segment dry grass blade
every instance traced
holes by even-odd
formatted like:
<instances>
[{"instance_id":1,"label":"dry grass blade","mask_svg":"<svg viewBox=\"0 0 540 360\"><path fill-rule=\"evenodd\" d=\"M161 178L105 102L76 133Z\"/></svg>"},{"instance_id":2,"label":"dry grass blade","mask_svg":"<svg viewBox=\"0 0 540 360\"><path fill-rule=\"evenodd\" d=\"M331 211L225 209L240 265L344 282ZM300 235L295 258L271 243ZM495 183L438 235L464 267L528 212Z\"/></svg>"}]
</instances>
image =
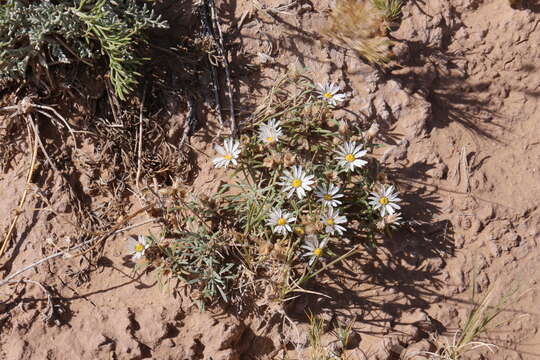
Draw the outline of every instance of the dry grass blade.
<instances>
[{"instance_id":1,"label":"dry grass blade","mask_svg":"<svg viewBox=\"0 0 540 360\"><path fill-rule=\"evenodd\" d=\"M24 190L16 210L16 213L4 238L2 245L0 249L0 257L2 256L6 249L20 214L22 213L22 208L25 203L28 191L29 186L35 169L37 157L38 141L38 135L36 132L34 135L34 142L31 161L31 164L29 168L25 185Z\"/></svg>"},{"instance_id":2,"label":"dry grass blade","mask_svg":"<svg viewBox=\"0 0 540 360\"><path fill-rule=\"evenodd\" d=\"M482 333L486 332L488 327L493 321L503 310L503 306L508 303L517 290L512 290L499 297L494 305L495 289L495 285L486 293L481 302L477 304L472 308L466 321L461 330L456 331L451 344L443 344L436 353L427 353L435 359L442 360L460 360L464 354L474 349L485 348L491 351L496 347L495 345L477 340Z\"/></svg>"},{"instance_id":3,"label":"dry grass blade","mask_svg":"<svg viewBox=\"0 0 540 360\"><path fill-rule=\"evenodd\" d=\"M381 65L389 61L390 55L389 47L391 43L389 39L382 35L382 30L384 27L384 18L380 11L375 7L371 1L359 0L339 0L330 15L328 23L328 28L323 31L326 36L340 45L351 48L367 61L373 64Z\"/></svg>"},{"instance_id":4,"label":"dry grass blade","mask_svg":"<svg viewBox=\"0 0 540 360\"><path fill-rule=\"evenodd\" d=\"M122 222L115 226L109 231L96 234L91 234L93 237L73 247L59 251L32 263L18 270L7 276L2 280L0 280L0 287L9 283L17 276L33 268L34 268L47 261L62 256L70 258L76 257L84 254L90 251L109 237L128 230L153 222L157 221L157 219L149 219L145 221L121 228L139 214L154 206L154 203L149 206L138 210L133 213L124 219ZM72 252L80 249L81 251L77 253ZM87 248L88 245L92 245L91 246Z\"/></svg>"}]
</instances>

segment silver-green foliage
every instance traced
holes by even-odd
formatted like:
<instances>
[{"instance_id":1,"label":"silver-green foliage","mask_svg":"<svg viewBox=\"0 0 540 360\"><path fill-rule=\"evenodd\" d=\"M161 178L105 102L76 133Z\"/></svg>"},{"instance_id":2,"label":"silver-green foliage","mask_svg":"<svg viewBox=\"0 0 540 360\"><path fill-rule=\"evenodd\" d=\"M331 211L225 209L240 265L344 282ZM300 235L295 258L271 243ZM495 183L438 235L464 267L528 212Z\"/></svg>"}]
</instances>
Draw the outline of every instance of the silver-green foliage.
<instances>
[{"instance_id":1,"label":"silver-green foliage","mask_svg":"<svg viewBox=\"0 0 540 360\"><path fill-rule=\"evenodd\" d=\"M228 300L226 293L227 291L227 282L235 277L232 271L234 264L226 261L226 248L221 243L221 234L218 232L211 234L202 227L198 232L187 232L180 234L178 238L173 241L169 247L163 249L168 259L168 265L173 275L181 279L185 280L187 284L197 286L201 291L201 295L204 300L217 298L218 294L224 301Z\"/></svg>"},{"instance_id":2,"label":"silver-green foliage","mask_svg":"<svg viewBox=\"0 0 540 360\"><path fill-rule=\"evenodd\" d=\"M38 64L48 72L51 66L61 63L68 64L76 60L83 61L88 64L105 56L109 67L109 75L117 96L122 99L131 91L136 83L138 74L136 69L142 60L135 55L135 45L143 40L143 31L150 28L165 27L166 23L146 5L138 5L135 0L114 1L106 0L69 0L56 2L46 1L27 2L16 0L7 0L0 5L0 77L18 80L23 80L29 67L36 71Z\"/></svg>"}]
</instances>

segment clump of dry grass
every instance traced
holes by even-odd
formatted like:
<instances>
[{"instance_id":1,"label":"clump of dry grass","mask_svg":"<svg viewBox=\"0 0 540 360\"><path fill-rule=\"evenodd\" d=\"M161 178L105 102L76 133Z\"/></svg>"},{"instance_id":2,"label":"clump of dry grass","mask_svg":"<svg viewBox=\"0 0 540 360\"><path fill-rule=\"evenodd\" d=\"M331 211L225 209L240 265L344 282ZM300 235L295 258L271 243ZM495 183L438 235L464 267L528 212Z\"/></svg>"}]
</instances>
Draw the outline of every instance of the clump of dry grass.
<instances>
[{"instance_id":1,"label":"clump of dry grass","mask_svg":"<svg viewBox=\"0 0 540 360\"><path fill-rule=\"evenodd\" d=\"M483 348L493 352L496 347L494 344L487 343L479 340L479 337L488 330L488 326L492 325L493 321L503 310L503 306L509 303L516 291L514 290L497 297L495 293L495 287L492 287L486 294L479 303L475 304L469 313L466 321L461 330L456 331L451 342L446 341L438 346L437 352L433 353L426 353L434 360L459 360L463 358L464 354L474 350ZM474 293L473 295L473 304L474 302Z\"/></svg>"},{"instance_id":2,"label":"clump of dry grass","mask_svg":"<svg viewBox=\"0 0 540 360\"><path fill-rule=\"evenodd\" d=\"M339 0L330 15L327 28L322 32L328 37L340 45L351 48L367 61L373 64L383 64L389 61L390 57L390 48L391 42L387 37L383 36L383 30L385 27L385 19L382 13L371 1L363 0Z\"/></svg>"}]
</instances>

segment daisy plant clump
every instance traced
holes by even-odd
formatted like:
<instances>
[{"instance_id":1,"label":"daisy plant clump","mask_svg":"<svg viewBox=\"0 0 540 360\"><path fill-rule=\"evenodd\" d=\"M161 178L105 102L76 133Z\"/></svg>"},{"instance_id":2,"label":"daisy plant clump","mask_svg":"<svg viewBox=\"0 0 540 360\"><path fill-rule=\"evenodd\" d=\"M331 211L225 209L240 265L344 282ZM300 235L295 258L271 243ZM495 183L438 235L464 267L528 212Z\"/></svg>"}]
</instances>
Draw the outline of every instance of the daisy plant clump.
<instances>
[{"instance_id":1,"label":"daisy plant clump","mask_svg":"<svg viewBox=\"0 0 540 360\"><path fill-rule=\"evenodd\" d=\"M205 303L215 301L215 297L228 301L250 293L251 300L273 288L271 298L275 301L286 301L293 297L292 293L304 291L304 286L334 264L357 253L359 246L373 246L379 233L391 226L377 227L390 214L395 214L399 201L393 187L379 194L388 198L384 214L381 207L385 200L370 203L370 193L379 191L376 185L378 167L369 153L373 147L362 134L369 128L371 124L352 123L343 130L342 121L333 115L334 103L324 94L328 92L336 103L344 99L334 85L321 93L312 82L303 77L289 75L277 79L274 88L246 122L239 137L218 139L212 155L214 168L226 171L226 179L212 195L194 194L187 191L173 191L169 198L168 213L163 216L169 224L162 241L158 241L162 250L161 261L156 264L163 274L170 274L196 289ZM392 227L400 223L400 218L395 218Z\"/></svg>"},{"instance_id":2,"label":"daisy plant clump","mask_svg":"<svg viewBox=\"0 0 540 360\"><path fill-rule=\"evenodd\" d=\"M231 181L223 185L219 197L224 219L230 219L229 225L240 235L236 243L247 269L264 273L265 278L281 291L282 298L292 291L297 291L299 286L329 264L363 243L371 246L379 229L377 225L387 214L369 203L369 195L375 188L375 160L368 157L372 145L361 135L370 125L353 124L344 128L341 120L334 117L332 108L346 99L336 84L314 85L303 77L278 79L278 84L253 115L240 138L241 150L237 157L238 165L233 169L229 169ZM390 197L391 204L397 205L399 198ZM392 223L393 227L399 224L397 220Z\"/></svg>"}]
</instances>

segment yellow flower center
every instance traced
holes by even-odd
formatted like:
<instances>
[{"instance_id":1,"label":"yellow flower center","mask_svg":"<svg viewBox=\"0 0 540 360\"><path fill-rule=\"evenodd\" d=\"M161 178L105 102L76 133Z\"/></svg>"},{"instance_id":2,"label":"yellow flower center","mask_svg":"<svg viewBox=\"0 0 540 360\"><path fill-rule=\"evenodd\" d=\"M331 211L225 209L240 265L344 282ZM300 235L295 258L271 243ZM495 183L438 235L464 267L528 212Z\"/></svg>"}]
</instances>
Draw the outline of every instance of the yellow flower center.
<instances>
[{"instance_id":1,"label":"yellow flower center","mask_svg":"<svg viewBox=\"0 0 540 360\"><path fill-rule=\"evenodd\" d=\"M229 161L232 160L232 156L228 154L225 154L223 157L224 159Z\"/></svg>"},{"instance_id":2,"label":"yellow flower center","mask_svg":"<svg viewBox=\"0 0 540 360\"><path fill-rule=\"evenodd\" d=\"M334 224L334 220L330 218L331 219L327 219L326 222L328 225L333 226Z\"/></svg>"},{"instance_id":3,"label":"yellow flower center","mask_svg":"<svg viewBox=\"0 0 540 360\"><path fill-rule=\"evenodd\" d=\"M379 203L382 205L387 205L389 203L389 199L386 197L382 197L379 199Z\"/></svg>"},{"instance_id":4,"label":"yellow flower center","mask_svg":"<svg viewBox=\"0 0 540 360\"><path fill-rule=\"evenodd\" d=\"M277 224L281 226L285 225L286 224L286 220L284 218L280 218L277 220Z\"/></svg>"},{"instance_id":5,"label":"yellow flower center","mask_svg":"<svg viewBox=\"0 0 540 360\"><path fill-rule=\"evenodd\" d=\"M294 227L294 232L299 236L303 236L305 233L304 229L301 227L296 227L295 229Z\"/></svg>"},{"instance_id":6,"label":"yellow flower center","mask_svg":"<svg viewBox=\"0 0 540 360\"><path fill-rule=\"evenodd\" d=\"M322 254L323 250L321 248L317 248L313 250L313 253L316 257L320 257Z\"/></svg>"},{"instance_id":7,"label":"yellow flower center","mask_svg":"<svg viewBox=\"0 0 540 360\"><path fill-rule=\"evenodd\" d=\"M329 92L327 92L323 94L323 98L324 97L327 99L331 99L333 96L333 94Z\"/></svg>"},{"instance_id":8,"label":"yellow flower center","mask_svg":"<svg viewBox=\"0 0 540 360\"><path fill-rule=\"evenodd\" d=\"M345 160L350 163L351 162L355 161L356 158L355 157L353 154L350 153L345 156Z\"/></svg>"},{"instance_id":9,"label":"yellow flower center","mask_svg":"<svg viewBox=\"0 0 540 360\"><path fill-rule=\"evenodd\" d=\"M302 181L299 179L296 179L292 180L292 185L294 188L298 188L302 185Z\"/></svg>"},{"instance_id":10,"label":"yellow flower center","mask_svg":"<svg viewBox=\"0 0 540 360\"><path fill-rule=\"evenodd\" d=\"M271 137L268 137L266 138L267 142L271 143L274 142L274 138L270 136Z\"/></svg>"},{"instance_id":11,"label":"yellow flower center","mask_svg":"<svg viewBox=\"0 0 540 360\"><path fill-rule=\"evenodd\" d=\"M328 201L332 200L332 196L329 194L325 194L323 197L324 200Z\"/></svg>"},{"instance_id":12,"label":"yellow flower center","mask_svg":"<svg viewBox=\"0 0 540 360\"><path fill-rule=\"evenodd\" d=\"M144 245L143 245L139 243L135 245L134 250L137 252L142 252L144 249Z\"/></svg>"}]
</instances>

